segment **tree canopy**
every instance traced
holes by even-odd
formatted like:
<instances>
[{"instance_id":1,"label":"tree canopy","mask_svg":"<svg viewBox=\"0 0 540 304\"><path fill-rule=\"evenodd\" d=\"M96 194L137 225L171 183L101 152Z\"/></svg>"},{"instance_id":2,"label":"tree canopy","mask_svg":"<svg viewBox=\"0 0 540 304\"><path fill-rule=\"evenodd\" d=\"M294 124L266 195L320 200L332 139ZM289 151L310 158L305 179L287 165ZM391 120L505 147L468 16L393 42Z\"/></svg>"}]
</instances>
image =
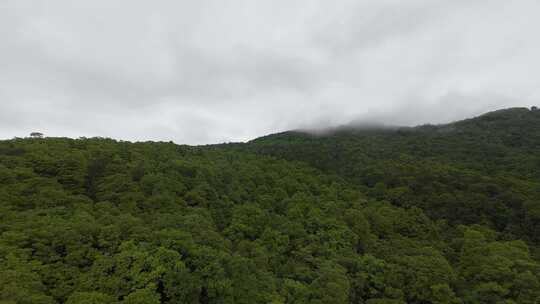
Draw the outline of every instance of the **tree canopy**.
<instances>
[{"instance_id":1,"label":"tree canopy","mask_svg":"<svg viewBox=\"0 0 540 304\"><path fill-rule=\"evenodd\" d=\"M267 136L248 143L192 147L158 142L133 143L101 138L79 139L57 138L14 139L0 142L0 303L62 303L75 304L122 303L364 303L368 304L399 303L463 303L540 303L540 112L527 109L510 109L447 125L381 129L340 128L320 136L302 132L290 132Z\"/></svg>"}]
</instances>

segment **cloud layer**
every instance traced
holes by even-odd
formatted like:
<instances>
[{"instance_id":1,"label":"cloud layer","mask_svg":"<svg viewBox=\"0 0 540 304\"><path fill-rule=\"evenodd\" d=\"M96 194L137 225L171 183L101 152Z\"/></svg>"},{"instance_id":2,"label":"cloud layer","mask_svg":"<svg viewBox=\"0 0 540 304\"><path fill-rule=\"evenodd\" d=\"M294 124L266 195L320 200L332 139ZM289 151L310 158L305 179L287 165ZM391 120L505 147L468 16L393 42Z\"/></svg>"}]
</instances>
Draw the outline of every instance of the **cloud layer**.
<instances>
[{"instance_id":1,"label":"cloud layer","mask_svg":"<svg viewBox=\"0 0 540 304\"><path fill-rule=\"evenodd\" d=\"M502 107L540 104L540 41L538 37L540 1L427 0L319 1L312 0L236 1L104 1L47 1L5 0L0 3L0 138L23 136L34 130L53 136L104 136L130 140L172 140L178 143L197 144L246 140L269 133L295 128L342 124L355 120L382 120L387 124L413 124L446 122Z\"/></svg>"}]
</instances>

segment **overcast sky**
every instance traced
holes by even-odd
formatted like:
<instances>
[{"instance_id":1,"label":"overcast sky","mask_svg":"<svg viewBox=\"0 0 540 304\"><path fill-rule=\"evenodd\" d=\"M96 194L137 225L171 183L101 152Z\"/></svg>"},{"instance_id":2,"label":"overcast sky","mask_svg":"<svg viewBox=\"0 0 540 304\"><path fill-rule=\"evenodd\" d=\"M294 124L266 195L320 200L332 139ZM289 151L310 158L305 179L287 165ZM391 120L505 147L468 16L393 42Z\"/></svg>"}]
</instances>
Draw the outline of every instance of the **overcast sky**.
<instances>
[{"instance_id":1,"label":"overcast sky","mask_svg":"<svg viewBox=\"0 0 540 304\"><path fill-rule=\"evenodd\" d=\"M38 130L50 136L102 136L128 140L172 140L178 143L198 144L247 140L270 133L297 128L344 124L352 120L375 120L390 124L406 125L447 122L503 107L540 105L540 0L415 0L331 1L302 0L220 1L52 0L48 1L0 0L0 139L26 135Z\"/></svg>"}]
</instances>

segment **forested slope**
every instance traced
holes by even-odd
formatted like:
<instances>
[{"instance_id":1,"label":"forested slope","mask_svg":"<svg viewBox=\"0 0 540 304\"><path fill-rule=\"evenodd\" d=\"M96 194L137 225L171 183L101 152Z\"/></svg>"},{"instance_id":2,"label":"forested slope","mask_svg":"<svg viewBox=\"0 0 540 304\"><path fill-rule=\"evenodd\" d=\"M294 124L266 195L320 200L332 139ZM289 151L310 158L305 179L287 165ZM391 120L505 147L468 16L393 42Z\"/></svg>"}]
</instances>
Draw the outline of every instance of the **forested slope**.
<instances>
[{"instance_id":1,"label":"forested slope","mask_svg":"<svg viewBox=\"0 0 540 304\"><path fill-rule=\"evenodd\" d=\"M540 265L537 257L540 214L538 165L539 115L524 108L496 113L450 125L388 130L343 129L318 137L297 132L274 135L243 144L194 147L163 143L133 143L102 139L15 139L0 142L0 303L321 303L538 303L540 299Z\"/></svg>"},{"instance_id":2,"label":"forested slope","mask_svg":"<svg viewBox=\"0 0 540 304\"><path fill-rule=\"evenodd\" d=\"M421 208L432 218L448 220L452 224L485 224L512 237L523 238L536 244L540 243L540 110L523 108L514 108L488 113L476 118L445 125L429 125L412 128L363 128L345 127L332 130L320 136L304 132L286 132L257 139L242 148L285 159L303 161L326 172L337 174L351 182L373 198L388 201L397 206L409 207L414 206Z\"/></svg>"}]
</instances>

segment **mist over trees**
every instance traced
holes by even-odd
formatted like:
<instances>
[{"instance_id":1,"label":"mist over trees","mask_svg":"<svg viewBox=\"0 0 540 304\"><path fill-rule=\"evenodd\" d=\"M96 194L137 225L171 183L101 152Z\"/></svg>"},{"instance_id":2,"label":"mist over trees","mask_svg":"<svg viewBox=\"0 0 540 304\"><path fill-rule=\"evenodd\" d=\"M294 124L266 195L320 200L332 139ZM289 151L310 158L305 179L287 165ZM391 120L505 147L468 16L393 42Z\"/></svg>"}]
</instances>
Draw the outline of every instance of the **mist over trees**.
<instances>
[{"instance_id":1,"label":"mist over trees","mask_svg":"<svg viewBox=\"0 0 540 304\"><path fill-rule=\"evenodd\" d=\"M540 113L537 109L517 108L489 113L482 116L446 125L399 129L342 129L317 135L300 132L289 132L262 137L249 143L192 147L158 142L133 143L100 138L74 140L65 138L19 139L0 141L0 303L57 303L80 304L119 303L360 303L372 304L425 303L515 303L532 304L540 301Z\"/></svg>"}]
</instances>

